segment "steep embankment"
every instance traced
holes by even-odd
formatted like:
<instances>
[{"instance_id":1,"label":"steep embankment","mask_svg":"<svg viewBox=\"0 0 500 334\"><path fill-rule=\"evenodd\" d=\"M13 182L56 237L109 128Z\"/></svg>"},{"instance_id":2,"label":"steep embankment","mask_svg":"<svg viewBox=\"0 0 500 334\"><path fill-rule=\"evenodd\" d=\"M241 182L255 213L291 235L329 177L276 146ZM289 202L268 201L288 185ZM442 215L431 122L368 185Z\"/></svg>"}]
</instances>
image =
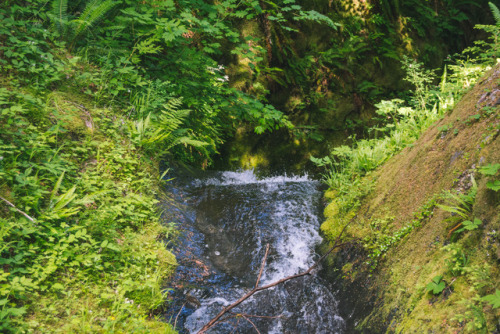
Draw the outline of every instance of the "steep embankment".
<instances>
[{"instance_id":1,"label":"steep embankment","mask_svg":"<svg viewBox=\"0 0 500 334\"><path fill-rule=\"evenodd\" d=\"M164 241L175 231L162 223L157 205L162 196L158 163L130 138L129 130L135 124L124 117L119 109L99 108L91 101L74 91L55 91L37 94L5 84L5 79L0 77L0 210L0 333L32 332L39 333L107 333L114 332L173 333L172 325L153 319L154 311L162 308L167 296L164 289L164 281L175 271L176 261L174 255L166 249Z\"/></svg>"},{"instance_id":2,"label":"steep embankment","mask_svg":"<svg viewBox=\"0 0 500 334\"><path fill-rule=\"evenodd\" d=\"M498 307L498 297L490 296L497 291L499 282L500 239L498 232L500 228L499 211L500 193L495 191L492 183L499 178L496 164L500 162L500 107L500 66L497 65L465 95L453 110L429 129L411 146L406 148L365 179L374 180L374 188L363 201L349 228L350 235L361 238L368 257L362 261L343 262L342 276L351 278L354 285L365 282L371 269L370 294L375 301L370 314L362 319L357 328L365 332L430 333L491 332L498 331L499 308L493 308L495 298ZM338 212L330 208L324 211L330 224ZM357 310L367 300L358 300ZM344 289L348 289L351 283L345 282Z\"/></svg>"}]
</instances>

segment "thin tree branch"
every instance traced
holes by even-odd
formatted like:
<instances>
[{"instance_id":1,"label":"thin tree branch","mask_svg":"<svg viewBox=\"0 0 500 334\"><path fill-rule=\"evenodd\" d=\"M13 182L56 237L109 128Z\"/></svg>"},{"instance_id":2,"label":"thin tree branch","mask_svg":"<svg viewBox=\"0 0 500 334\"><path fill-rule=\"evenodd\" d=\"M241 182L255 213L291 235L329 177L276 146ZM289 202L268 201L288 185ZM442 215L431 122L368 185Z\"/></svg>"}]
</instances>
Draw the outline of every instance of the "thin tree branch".
<instances>
[{"instance_id":1,"label":"thin tree branch","mask_svg":"<svg viewBox=\"0 0 500 334\"><path fill-rule=\"evenodd\" d=\"M36 223L36 221L35 219L31 217L27 214L19 209L13 204L11 202L0 196L0 199L7 203L7 204L13 208L18 212L20 213L28 219L34 223Z\"/></svg>"},{"instance_id":2,"label":"thin tree branch","mask_svg":"<svg viewBox=\"0 0 500 334\"><path fill-rule=\"evenodd\" d=\"M187 302L185 302L181 307L175 319L174 324L174 330L176 327L177 321L179 316Z\"/></svg>"},{"instance_id":3,"label":"thin tree branch","mask_svg":"<svg viewBox=\"0 0 500 334\"><path fill-rule=\"evenodd\" d=\"M236 315L244 315L250 318L258 318L271 319L275 319L283 317L283 314L276 316L268 316L258 315L254 315L243 313L238 313L228 312L228 313Z\"/></svg>"},{"instance_id":4,"label":"thin tree branch","mask_svg":"<svg viewBox=\"0 0 500 334\"><path fill-rule=\"evenodd\" d=\"M336 239L334 245L310 267L305 271L298 274L292 275L281 279L272 283L259 287L258 288L258 283L260 279L261 273L260 271L256 286L250 291L231 304L225 307L213 318L206 324L201 328L198 334L202 334L222 321L220 321L221 317L227 313L257 292L268 289L290 280L311 274L311 273L319 264L322 261L332 252L337 248L342 247L346 245L351 244L357 239L353 239L347 242L339 243L343 234L348 226L350 225L350 222L344 226L341 232ZM263 260L263 265L261 267L261 271L263 270L263 266L265 263ZM264 258L264 261L267 255L267 249Z\"/></svg>"},{"instance_id":5,"label":"thin tree branch","mask_svg":"<svg viewBox=\"0 0 500 334\"><path fill-rule=\"evenodd\" d=\"M254 328L258 334L262 334L260 332L254 323L247 317L243 314L240 314L241 316L242 317L250 323Z\"/></svg>"},{"instance_id":6,"label":"thin tree branch","mask_svg":"<svg viewBox=\"0 0 500 334\"><path fill-rule=\"evenodd\" d=\"M264 257L262 261L262 263L259 272L257 280L255 286L255 288L257 288L261 278L266 262L270 246L269 243L266 245L266 249Z\"/></svg>"},{"instance_id":7,"label":"thin tree branch","mask_svg":"<svg viewBox=\"0 0 500 334\"><path fill-rule=\"evenodd\" d=\"M230 316L226 316L226 317L221 319L213 324L213 326L215 326L221 323L223 323L229 320L237 317L236 314L234 314Z\"/></svg>"},{"instance_id":8,"label":"thin tree branch","mask_svg":"<svg viewBox=\"0 0 500 334\"><path fill-rule=\"evenodd\" d=\"M237 330L239 323L241 319L242 318L238 318L238 319L235 325L234 324L233 332L232 330L231 334L235 333L236 329Z\"/></svg>"}]
</instances>

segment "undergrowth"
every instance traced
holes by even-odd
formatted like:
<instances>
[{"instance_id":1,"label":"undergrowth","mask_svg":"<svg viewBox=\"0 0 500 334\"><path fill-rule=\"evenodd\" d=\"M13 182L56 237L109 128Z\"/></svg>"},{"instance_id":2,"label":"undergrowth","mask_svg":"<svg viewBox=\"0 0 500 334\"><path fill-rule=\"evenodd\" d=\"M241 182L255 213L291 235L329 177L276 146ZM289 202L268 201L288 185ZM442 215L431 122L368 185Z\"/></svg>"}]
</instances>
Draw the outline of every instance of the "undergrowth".
<instances>
[{"instance_id":1,"label":"undergrowth","mask_svg":"<svg viewBox=\"0 0 500 334\"><path fill-rule=\"evenodd\" d=\"M75 96L55 92L44 98L38 98L26 91L12 91L8 85L0 88L1 123L3 131L0 135L0 186L2 198L0 217L0 263L4 271L0 277L1 327L3 332L26 330L36 330L40 332L79 332L147 330L151 325L145 316L164 304L166 293L163 289L163 282L174 270L176 263L174 256L165 249L164 241L170 239L174 231L173 227L161 225L156 207L159 197L157 166L127 137L124 126L109 109L85 109L86 102L75 104Z\"/></svg>"},{"instance_id":2,"label":"undergrowth","mask_svg":"<svg viewBox=\"0 0 500 334\"><path fill-rule=\"evenodd\" d=\"M324 196L331 202L325 210L326 219L321 228L328 240L334 240L345 225L351 222L347 229L348 235L359 237L367 258L362 266L371 273L379 269L379 265L391 249L398 256L415 256L421 259L408 259L408 267L395 263L401 261L406 263L406 259L394 258L384 273L390 282L382 282L387 305L373 312L378 318L381 314L389 318L393 330L403 332L415 330L422 321L429 321L431 328L460 328L466 332L485 333L494 331L500 305L498 285L498 271L485 258L490 256L491 245L478 245L479 240L487 239L489 244L494 244L498 233L493 230L486 237L483 228L488 222L475 211L475 204L478 188L473 176L476 171L486 178L483 188L493 207L498 199L497 165L495 160L470 171L471 179L469 191L446 191L436 194L414 213L412 221L394 223L395 217L370 207L366 216L358 217L357 212L363 198L367 197L377 181L371 172L404 148L411 145L426 129L449 112L460 99L497 60L500 56L498 52L500 21L494 26L477 26L491 35L491 40L482 41L455 58L455 64L445 67L439 84L434 86L433 71L424 70L422 64L406 58L402 65L407 74L406 79L416 87L407 100L394 99L377 103L377 113L382 117L380 124L370 130L371 138L358 140L352 137L352 146L342 146L333 149L329 156L319 159L311 158L317 165L325 167L324 180L330 188ZM443 210L449 215L432 228L444 229L446 237L443 246L436 248L441 241L437 238L414 253L403 245L412 232L421 230L427 221L435 220L434 214L437 209ZM479 113L459 122L468 126L498 113L498 107L485 107ZM434 318L427 313L435 305L444 309L440 316L453 312L453 316L448 323L431 323ZM456 124L452 123L441 127L438 136L444 138L448 132L458 135ZM402 283L405 278L399 275L411 275L411 284ZM493 119L487 132L497 125ZM494 12L498 14L496 6L489 4ZM422 257L432 263L422 264ZM366 317L364 326L372 320ZM490 132L482 137L491 138ZM486 144L477 147L483 148Z\"/></svg>"},{"instance_id":3,"label":"undergrowth","mask_svg":"<svg viewBox=\"0 0 500 334\"><path fill-rule=\"evenodd\" d=\"M488 42L482 41L477 43L476 47L463 52L470 56L457 56L454 65L449 65L444 68L439 84L434 86L435 78L434 71L426 70L421 63L406 57L402 59L402 67L406 73L405 79L416 88L409 94L409 100L398 99L384 100L376 104L377 114L381 116L379 125L373 127L368 131L372 138L360 139L351 136L352 145L335 147L328 156L321 158L310 157L317 166L325 168L324 181L329 187L330 207L335 207L333 215L326 215L331 217L335 216L335 224L331 220L322 226L323 232L333 240L341 229L338 224L347 222L354 217L359 201L369 193L375 181L371 178L370 173L404 148L412 145L426 129L454 108L455 104L496 61L499 56L497 35L500 25L494 26L477 26L493 35L492 41ZM451 129L451 125L441 130L445 132ZM481 50L489 51L481 54Z\"/></svg>"},{"instance_id":4,"label":"undergrowth","mask_svg":"<svg viewBox=\"0 0 500 334\"><path fill-rule=\"evenodd\" d=\"M153 145L164 144L163 156L175 145L200 146L189 133L180 131L180 108L168 103L170 97L164 96L160 102L167 105L158 116L151 116L149 127L140 127L137 118L127 117L120 108L110 108L118 80L96 89L95 79L102 75L102 70L83 60L67 53L64 43L53 38L51 31L38 22L32 22L33 7L22 8L16 5L8 8L0 7L1 33L0 54L0 267L0 333L37 332L41 333L106 332L174 332L170 325L156 320L155 313L164 307L168 293L164 288L166 279L173 273L176 265L175 257L166 248L165 243L172 239L176 227L161 223L157 204L162 195L157 157L150 153ZM99 88L103 93L96 102L94 93L99 93ZM148 133L141 137L139 129ZM162 126L168 120L169 128Z\"/></svg>"}]
</instances>

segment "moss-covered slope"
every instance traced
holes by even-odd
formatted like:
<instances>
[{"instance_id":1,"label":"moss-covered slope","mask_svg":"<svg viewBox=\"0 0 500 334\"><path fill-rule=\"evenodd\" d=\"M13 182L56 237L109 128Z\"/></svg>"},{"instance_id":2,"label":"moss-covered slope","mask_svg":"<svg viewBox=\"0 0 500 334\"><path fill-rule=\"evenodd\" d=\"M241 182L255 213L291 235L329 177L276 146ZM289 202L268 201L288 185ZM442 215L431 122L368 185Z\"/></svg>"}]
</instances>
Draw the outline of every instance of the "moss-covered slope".
<instances>
[{"instance_id":1,"label":"moss-covered slope","mask_svg":"<svg viewBox=\"0 0 500 334\"><path fill-rule=\"evenodd\" d=\"M498 329L499 310L492 307L492 297L482 298L495 293L499 283L500 238L498 232L500 228L499 211L500 193L491 189L492 182L500 178L499 173L486 176L485 166L493 167L500 162L500 107L500 66L496 66L472 89L463 98L451 112L425 132L412 146L405 149L364 180L375 182L374 188L364 200L351 221L349 232L352 236L360 237L369 257L361 265L347 264L343 269L345 277L364 277L360 272L372 270L373 279L371 289L377 298L370 316L365 317L358 328L364 332L429 333L492 332ZM329 229L337 220L339 225L346 219L338 219L335 198L325 212ZM436 291L429 291L434 286Z\"/></svg>"}]
</instances>

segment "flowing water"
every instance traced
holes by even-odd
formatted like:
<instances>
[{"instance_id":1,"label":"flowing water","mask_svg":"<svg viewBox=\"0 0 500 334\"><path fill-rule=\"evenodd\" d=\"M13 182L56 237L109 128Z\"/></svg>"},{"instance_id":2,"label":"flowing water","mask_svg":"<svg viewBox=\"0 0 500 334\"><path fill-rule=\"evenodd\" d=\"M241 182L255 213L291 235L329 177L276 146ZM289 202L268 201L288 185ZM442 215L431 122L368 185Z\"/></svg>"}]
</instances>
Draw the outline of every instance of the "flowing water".
<instances>
[{"instance_id":1,"label":"flowing water","mask_svg":"<svg viewBox=\"0 0 500 334\"><path fill-rule=\"evenodd\" d=\"M271 246L260 285L267 284L287 276L296 274L309 268L319 257L315 252L315 247L322 241L319 232L321 209L321 198L320 183L305 176L297 177L281 176L258 179L252 171L218 173L198 179L173 184L178 206L168 209L177 213L173 219L183 231L179 243L173 248L180 264L173 282L172 304L166 317L184 333L195 333L225 306L236 300L254 287L267 243ZM345 321L338 315L336 300L326 284L316 274L288 281L284 284L256 294L232 311L245 314L248 320L240 316L218 325L209 333L255 333L254 325L262 333L342 333Z\"/></svg>"}]
</instances>

